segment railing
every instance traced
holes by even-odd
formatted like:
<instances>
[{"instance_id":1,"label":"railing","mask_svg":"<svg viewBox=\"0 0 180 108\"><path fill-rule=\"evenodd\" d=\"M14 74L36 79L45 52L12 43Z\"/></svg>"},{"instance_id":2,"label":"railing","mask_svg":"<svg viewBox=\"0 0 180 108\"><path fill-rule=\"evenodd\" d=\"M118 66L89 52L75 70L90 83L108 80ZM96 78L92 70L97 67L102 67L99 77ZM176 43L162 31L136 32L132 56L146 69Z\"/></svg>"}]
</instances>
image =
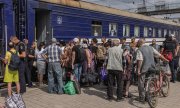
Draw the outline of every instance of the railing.
<instances>
[{"instance_id":1,"label":"railing","mask_svg":"<svg viewBox=\"0 0 180 108\"><path fill-rule=\"evenodd\" d=\"M176 9L180 8L180 3L173 3L171 4L157 5L151 6L141 7L138 9L139 8L135 8L127 9L127 11L132 12L139 12L138 10L141 8L146 8L145 11L140 11L141 12L149 12L153 11L166 10Z\"/></svg>"}]
</instances>

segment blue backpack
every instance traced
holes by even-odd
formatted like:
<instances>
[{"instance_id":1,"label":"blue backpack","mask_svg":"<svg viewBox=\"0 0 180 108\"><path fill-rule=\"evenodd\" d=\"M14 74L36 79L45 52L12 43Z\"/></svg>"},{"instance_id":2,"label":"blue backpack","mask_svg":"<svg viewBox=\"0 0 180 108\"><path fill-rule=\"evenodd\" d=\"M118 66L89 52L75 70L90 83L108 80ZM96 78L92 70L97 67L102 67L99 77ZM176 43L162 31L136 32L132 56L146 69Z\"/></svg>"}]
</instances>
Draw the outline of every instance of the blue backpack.
<instances>
[{"instance_id":1,"label":"blue backpack","mask_svg":"<svg viewBox=\"0 0 180 108\"><path fill-rule=\"evenodd\" d=\"M8 66L9 70L13 71L17 71L19 67L20 61L20 59L16 50L16 53L11 52L13 51L8 51L11 53L11 57L10 62Z\"/></svg>"}]
</instances>

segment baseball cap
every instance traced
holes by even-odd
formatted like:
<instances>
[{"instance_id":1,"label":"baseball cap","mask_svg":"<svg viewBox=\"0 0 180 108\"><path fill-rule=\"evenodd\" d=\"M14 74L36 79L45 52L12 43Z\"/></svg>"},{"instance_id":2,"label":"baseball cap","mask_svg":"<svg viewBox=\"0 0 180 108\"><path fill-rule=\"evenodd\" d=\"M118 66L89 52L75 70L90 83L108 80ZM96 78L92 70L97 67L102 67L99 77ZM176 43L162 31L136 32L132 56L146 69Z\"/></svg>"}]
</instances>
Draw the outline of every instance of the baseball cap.
<instances>
[{"instance_id":1,"label":"baseball cap","mask_svg":"<svg viewBox=\"0 0 180 108\"><path fill-rule=\"evenodd\" d=\"M73 42L77 42L75 43L79 42L79 39L78 38L74 38L73 41Z\"/></svg>"},{"instance_id":2,"label":"baseball cap","mask_svg":"<svg viewBox=\"0 0 180 108\"><path fill-rule=\"evenodd\" d=\"M56 43L57 42L56 38L52 38L51 42L52 40L52 43Z\"/></svg>"}]
</instances>

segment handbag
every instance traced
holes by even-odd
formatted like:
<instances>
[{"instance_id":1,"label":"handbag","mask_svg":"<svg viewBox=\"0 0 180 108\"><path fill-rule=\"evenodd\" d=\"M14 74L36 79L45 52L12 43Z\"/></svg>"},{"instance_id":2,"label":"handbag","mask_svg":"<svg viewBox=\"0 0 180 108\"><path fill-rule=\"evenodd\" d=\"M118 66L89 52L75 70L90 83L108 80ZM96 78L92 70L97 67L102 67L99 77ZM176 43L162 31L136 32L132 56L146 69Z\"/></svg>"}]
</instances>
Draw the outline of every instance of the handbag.
<instances>
[{"instance_id":1,"label":"handbag","mask_svg":"<svg viewBox=\"0 0 180 108\"><path fill-rule=\"evenodd\" d=\"M25 103L23 100L22 96L19 94L17 94L13 93L11 97L7 97L5 101L5 104L6 108L26 108Z\"/></svg>"},{"instance_id":2,"label":"handbag","mask_svg":"<svg viewBox=\"0 0 180 108\"><path fill-rule=\"evenodd\" d=\"M73 81L68 81L66 85L64 86L64 90L65 94L74 95L76 94L76 91L74 87Z\"/></svg>"},{"instance_id":3,"label":"handbag","mask_svg":"<svg viewBox=\"0 0 180 108\"><path fill-rule=\"evenodd\" d=\"M11 97L7 97L5 100L5 108L18 108L14 101L13 101Z\"/></svg>"},{"instance_id":4,"label":"handbag","mask_svg":"<svg viewBox=\"0 0 180 108\"><path fill-rule=\"evenodd\" d=\"M107 78L107 70L103 67L101 70L101 78L102 80L106 80Z\"/></svg>"}]
</instances>

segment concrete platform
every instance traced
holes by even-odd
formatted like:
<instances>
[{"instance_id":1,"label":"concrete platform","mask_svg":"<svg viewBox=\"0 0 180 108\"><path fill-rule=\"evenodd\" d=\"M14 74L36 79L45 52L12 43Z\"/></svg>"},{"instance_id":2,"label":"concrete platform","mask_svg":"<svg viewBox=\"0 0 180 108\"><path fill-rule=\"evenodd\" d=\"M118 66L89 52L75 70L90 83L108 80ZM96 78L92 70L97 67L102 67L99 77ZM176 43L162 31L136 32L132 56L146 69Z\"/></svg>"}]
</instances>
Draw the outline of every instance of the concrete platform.
<instances>
[{"instance_id":1,"label":"concrete platform","mask_svg":"<svg viewBox=\"0 0 180 108\"><path fill-rule=\"evenodd\" d=\"M133 97L129 99L125 99L124 101L120 102L113 101L111 102L105 100L106 96L106 87L104 86L99 86L95 85L97 86L91 87L82 88L82 94L78 95L72 95L72 96L64 94L65 95L49 94L47 93L47 89L46 87L42 88L29 88L27 89L27 93L24 94L23 97L26 104L27 108L149 108L148 104L142 104L138 102L138 94L137 87L133 86L131 86L130 90L133 95ZM178 83L171 83L170 86L171 86L170 90L170 94L169 96L165 98L163 97L159 97L158 105L157 108L179 108L180 106L180 82L176 82ZM3 104L4 102L4 97L0 97L0 104Z\"/></svg>"}]
</instances>

